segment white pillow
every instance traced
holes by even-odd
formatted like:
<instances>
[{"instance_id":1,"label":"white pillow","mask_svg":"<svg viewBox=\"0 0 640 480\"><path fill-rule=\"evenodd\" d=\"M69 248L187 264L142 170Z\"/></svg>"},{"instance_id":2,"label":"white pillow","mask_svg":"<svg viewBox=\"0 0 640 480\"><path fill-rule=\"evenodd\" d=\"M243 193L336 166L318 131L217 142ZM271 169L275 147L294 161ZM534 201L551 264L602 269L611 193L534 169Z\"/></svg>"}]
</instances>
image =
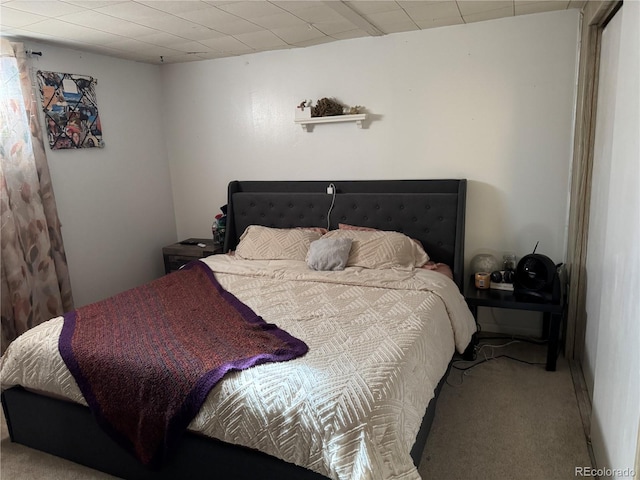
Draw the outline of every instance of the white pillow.
<instances>
[{"instance_id":1,"label":"white pillow","mask_svg":"<svg viewBox=\"0 0 640 480\"><path fill-rule=\"evenodd\" d=\"M430 259L423 248L407 236L399 232L381 231L333 230L324 235L323 238L350 238L352 243L347 266L357 266L375 269L410 269L424 265Z\"/></svg>"},{"instance_id":2,"label":"white pillow","mask_svg":"<svg viewBox=\"0 0 640 480\"><path fill-rule=\"evenodd\" d=\"M342 270L346 267L352 243L352 240L348 238L320 238L310 244L309 250L306 260L309 267L314 270L329 271Z\"/></svg>"},{"instance_id":3,"label":"white pillow","mask_svg":"<svg viewBox=\"0 0 640 480\"><path fill-rule=\"evenodd\" d=\"M311 242L318 239L322 236L319 232L307 229L282 229L251 225L243 232L235 252L236 256L243 259L262 260L296 260L305 261Z\"/></svg>"}]
</instances>

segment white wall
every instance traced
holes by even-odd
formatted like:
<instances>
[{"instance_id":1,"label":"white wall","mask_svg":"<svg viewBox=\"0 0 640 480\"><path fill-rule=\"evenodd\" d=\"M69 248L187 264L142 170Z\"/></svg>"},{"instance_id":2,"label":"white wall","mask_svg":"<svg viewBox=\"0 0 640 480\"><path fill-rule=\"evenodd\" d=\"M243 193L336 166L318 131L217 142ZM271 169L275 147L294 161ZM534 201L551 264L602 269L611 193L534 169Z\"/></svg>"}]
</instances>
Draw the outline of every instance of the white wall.
<instances>
[{"instance_id":1,"label":"white wall","mask_svg":"<svg viewBox=\"0 0 640 480\"><path fill-rule=\"evenodd\" d=\"M37 70L90 75L98 80L96 91L105 149L53 150L45 146L61 221L75 304L79 306L98 300L158 277L164 272L161 247L177 240L171 192L168 159L163 138L160 107L161 96L159 67L26 41L26 48L42 52L43 56L30 59L30 66Z\"/></svg>"},{"instance_id":2,"label":"white wall","mask_svg":"<svg viewBox=\"0 0 640 480\"><path fill-rule=\"evenodd\" d=\"M211 219L226 201L226 185L233 179L384 179L456 177L469 179L466 236L466 260L483 250L515 252L520 257L530 252L539 240L538 251L561 263L565 255L570 163L572 152L579 14L577 9L371 38L357 39L305 48L193 63L162 66L165 127L179 237L209 235ZM305 99L315 99L332 96L349 105L363 105L374 117L366 129L358 130L354 124L317 125L309 134L293 123L294 107Z\"/></svg>"},{"instance_id":3,"label":"white wall","mask_svg":"<svg viewBox=\"0 0 640 480\"><path fill-rule=\"evenodd\" d=\"M587 329L583 368L592 397L592 443L598 468L634 469L640 421L640 321L640 141L638 135L640 126L640 2L626 2L606 28L603 35L597 114L587 268ZM631 478L624 471L613 478Z\"/></svg>"}]
</instances>

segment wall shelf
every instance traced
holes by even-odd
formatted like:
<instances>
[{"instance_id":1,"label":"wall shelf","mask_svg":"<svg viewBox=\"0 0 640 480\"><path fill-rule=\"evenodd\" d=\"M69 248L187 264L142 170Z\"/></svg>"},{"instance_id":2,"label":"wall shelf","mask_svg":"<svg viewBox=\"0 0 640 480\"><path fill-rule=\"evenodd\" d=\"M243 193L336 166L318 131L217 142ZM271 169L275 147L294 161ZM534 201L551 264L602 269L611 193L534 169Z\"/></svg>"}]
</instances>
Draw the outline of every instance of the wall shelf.
<instances>
[{"instance_id":1,"label":"wall shelf","mask_svg":"<svg viewBox=\"0 0 640 480\"><path fill-rule=\"evenodd\" d=\"M307 131L311 131L313 127L309 128L309 125L324 123L354 122L355 122L358 128L362 128L362 122L366 119L367 115L365 114L352 114L350 115L341 115L321 117L313 117L305 119L296 119L295 123L302 126L303 130Z\"/></svg>"}]
</instances>

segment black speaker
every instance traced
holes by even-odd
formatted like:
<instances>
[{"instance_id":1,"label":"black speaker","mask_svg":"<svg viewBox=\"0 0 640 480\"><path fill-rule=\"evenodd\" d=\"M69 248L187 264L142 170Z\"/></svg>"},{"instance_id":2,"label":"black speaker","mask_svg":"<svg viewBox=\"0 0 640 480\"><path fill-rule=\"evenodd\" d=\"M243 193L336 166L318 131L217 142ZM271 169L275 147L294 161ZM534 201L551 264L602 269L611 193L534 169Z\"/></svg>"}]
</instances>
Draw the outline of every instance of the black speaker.
<instances>
[{"instance_id":1,"label":"black speaker","mask_svg":"<svg viewBox=\"0 0 640 480\"><path fill-rule=\"evenodd\" d=\"M514 294L519 300L526 301L546 303L559 303L561 294L560 282L557 268L553 261L547 256L540 254L532 253L522 257L517 266L514 279Z\"/></svg>"}]
</instances>

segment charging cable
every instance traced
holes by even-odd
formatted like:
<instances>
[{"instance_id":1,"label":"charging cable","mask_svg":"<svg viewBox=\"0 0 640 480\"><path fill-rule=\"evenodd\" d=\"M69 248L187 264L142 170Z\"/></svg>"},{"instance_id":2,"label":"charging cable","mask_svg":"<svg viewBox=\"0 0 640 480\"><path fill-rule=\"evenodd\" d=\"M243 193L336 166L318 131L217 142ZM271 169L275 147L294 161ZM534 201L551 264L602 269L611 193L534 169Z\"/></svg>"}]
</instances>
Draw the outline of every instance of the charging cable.
<instances>
[{"instance_id":1,"label":"charging cable","mask_svg":"<svg viewBox=\"0 0 640 480\"><path fill-rule=\"evenodd\" d=\"M334 206L336 194L336 188L334 184L330 183L326 190L328 194L332 195L332 200L327 215L327 230L331 229L330 228L330 218L331 212Z\"/></svg>"}]
</instances>

